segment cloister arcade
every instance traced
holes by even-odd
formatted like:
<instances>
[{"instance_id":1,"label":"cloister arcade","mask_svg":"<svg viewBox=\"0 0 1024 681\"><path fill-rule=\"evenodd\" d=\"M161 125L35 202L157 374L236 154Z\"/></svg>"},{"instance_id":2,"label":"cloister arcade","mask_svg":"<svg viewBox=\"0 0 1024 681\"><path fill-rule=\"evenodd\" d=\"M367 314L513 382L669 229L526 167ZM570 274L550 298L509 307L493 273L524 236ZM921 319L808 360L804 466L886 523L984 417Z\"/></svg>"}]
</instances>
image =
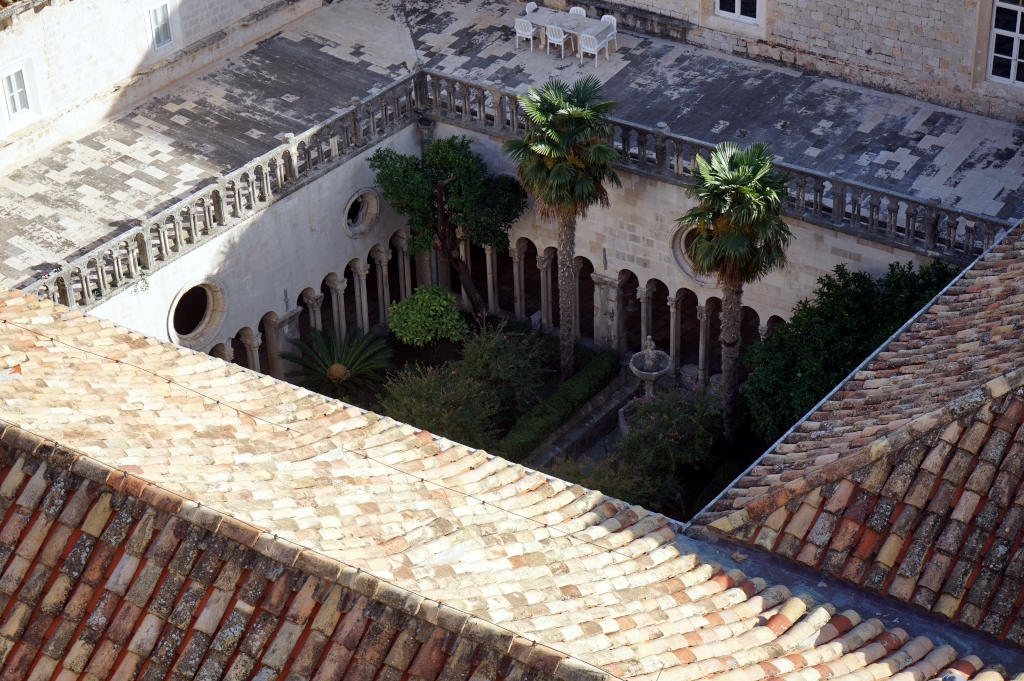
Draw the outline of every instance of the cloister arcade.
<instances>
[{"instance_id":1,"label":"cloister arcade","mask_svg":"<svg viewBox=\"0 0 1024 681\"><path fill-rule=\"evenodd\" d=\"M363 258L354 258L335 271L325 273L294 297L294 306L284 318L271 311L210 349L212 355L281 378L286 370L279 352L290 349L289 338L307 335L310 329L332 329L341 340L352 327L368 332L385 328L391 303L407 298L420 283L436 283L454 290L467 310L471 303L453 267L434 253L414 258L408 251L406 234L399 229L385 242L375 244ZM614 349L625 355L639 350L647 334L670 355L674 367L696 365L698 382L703 383L720 370L719 316L722 301L716 297L701 297L700 289L674 286L655 278L641 282L635 273L625 268L612 277L597 273L593 263L586 257L576 255L577 290L574 333L579 342ZM462 242L461 253L468 259L474 284L486 301L489 314L525 321L543 331L558 332L557 249L519 236L506 252ZM783 320L775 315L763 323L754 308L742 307L742 343L749 346Z\"/></svg>"}]
</instances>

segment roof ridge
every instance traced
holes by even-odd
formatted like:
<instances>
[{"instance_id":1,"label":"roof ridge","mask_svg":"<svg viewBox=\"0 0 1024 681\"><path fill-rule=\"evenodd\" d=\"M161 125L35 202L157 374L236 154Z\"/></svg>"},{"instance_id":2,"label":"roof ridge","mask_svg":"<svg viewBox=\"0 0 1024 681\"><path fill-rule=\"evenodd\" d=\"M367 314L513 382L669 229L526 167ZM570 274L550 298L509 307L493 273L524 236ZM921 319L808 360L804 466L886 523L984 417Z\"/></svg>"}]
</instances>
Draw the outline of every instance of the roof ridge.
<instances>
[{"instance_id":1,"label":"roof ridge","mask_svg":"<svg viewBox=\"0 0 1024 681\"><path fill-rule=\"evenodd\" d=\"M310 576L333 582L408 615L490 648L563 681L611 681L619 677L575 657L486 620L384 580L366 571L292 542L253 524L164 488L138 475L99 461L84 453L0 419L0 443L40 459L56 469L64 470L130 496L151 507L167 513L185 522L248 548L265 557ZM433 602L437 607L422 607Z\"/></svg>"},{"instance_id":2,"label":"roof ridge","mask_svg":"<svg viewBox=\"0 0 1024 681\"><path fill-rule=\"evenodd\" d=\"M1024 385L1024 365L987 381L982 387L955 398L938 408L915 417L895 430L877 438L859 448L856 452L826 463L805 469L798 478L788 481L744 502L743 508L721 516L706 525L710 528L729 534L753 521L765 518L775 510L792 500L826 484L834 482L887 456L895 455L909 445L934 433L986 403L1000 398Z\"/></svg>"}]
</instances>

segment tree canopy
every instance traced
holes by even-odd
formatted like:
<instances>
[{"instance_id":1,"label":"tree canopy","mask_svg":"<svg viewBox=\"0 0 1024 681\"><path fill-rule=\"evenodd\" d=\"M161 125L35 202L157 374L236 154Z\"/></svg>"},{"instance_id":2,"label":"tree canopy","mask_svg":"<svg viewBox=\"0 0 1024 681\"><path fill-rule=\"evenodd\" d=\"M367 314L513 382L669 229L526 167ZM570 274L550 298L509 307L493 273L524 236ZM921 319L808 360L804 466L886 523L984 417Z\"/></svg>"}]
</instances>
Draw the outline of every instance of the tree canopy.
<instances>
[{"instance_id":1,"label":"tree canopy","mask_svg":"<svg viewBox=\"0 0 1024 681\"><path fill-rule=\"evenodd\" d=\"M762 341L749 347L743 361L752 368L743 392L753 431L767 443L775 440L809 410L851 371L925 304L955 276L956 270L940 261L934 261L915 270L912 263L891 263L885 275L876 278L865 272L851 272L844 264L818 279L818 286L811 297L800 301L794 309L790 322L776 328Z\"/></svg>"}]
</instances>

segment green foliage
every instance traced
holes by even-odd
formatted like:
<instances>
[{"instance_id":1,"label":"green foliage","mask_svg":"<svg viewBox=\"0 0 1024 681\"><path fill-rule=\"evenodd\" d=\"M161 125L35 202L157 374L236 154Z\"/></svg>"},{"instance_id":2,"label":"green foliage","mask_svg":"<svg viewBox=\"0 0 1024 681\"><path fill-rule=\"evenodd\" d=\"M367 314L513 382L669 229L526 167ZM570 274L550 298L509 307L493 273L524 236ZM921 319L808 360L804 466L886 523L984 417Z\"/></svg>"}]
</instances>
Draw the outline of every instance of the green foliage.
<instances>
[{"instance_id":1,"label":"green foliage","mask_svg":"<svg viewBox=\"0 0 1024 681\"><path fill-rule=\"evenodd\" d=\"M620 368L618 356L614 352L606 351L597 354L571 378L560 385L557 390L539 402L526 413L494 447L495 452L514 461L523 459L553 431L564 422L617 374Z\"/></svg>"},{"instance_id":2,"label":"green foliage","mask_svg":"<svg viewBox=\"0 0 1024 681\"><path fill-rule=\"evenodd\" d=\"M391 375L386 382L381 400L383 412L396 419L470 446L486 447L495 433L493 423L500 406L486 383L461 371L457 362L437 367L417 365L407 367Z\"/></svg>"},{"instance_id":3,"label":"green foliage","mask_svg":"<svg viewBox=\"0 0 1024 681\"><path fill-rule=\"evenodd\" d=\"M618 103L611 101L600 101L602 84L596 76L584 76L570 85L556 78L547 81L539 90L531 87L526 95L519 95L519 102L529 121L524 137L507 141L504 146L505 153L517 164L519 178L526 190L536 197L539 210L546 215L583 216L590 205L608 205L607 182L619 186L621 182L613 166L618 159L618 153L610 142L612 128L608 116Z\"/></svg>"},{"instance_id":4,"label":"green foliage","mask_svg":"<svg viewBox=\"0 0 1024 681\"><path fill-rule=\"evenodd\" d=\"M934 261L915 271L912 264L891 263L885 276L877 278L862 272L851 272L843 265L837 265L833 272L820 278L812 298L801 300L795 308L790 322L772 331L765 340L749 348L744 358L745 363L754 368L743 391L753 431L767 442L773 441L801 417L954 277L957 270L939 261Z\"/></svg>"},{"instance_id":5,"label":"green foliage","mask_svg":"<svg viewBox=\"0 0 1024 681\"><path fill-rule=\"evenodd\" d=\"M758 143L742 148L730 141L718 144L707 161L701 155L696 156L695 184L687 188L687 194L699 203L676 222L694 228L696 236L687 246L687 254L699 274L717 274L720 282L739 284L757 281L769 272L785 265L785 252L792 235L779 214L792 176L772 168L772 155L766 143Z\"/></svg>"},{"instance_id":6,"label":"green foliage","mask_svg":"<svg viewBox=\"0 0 1024 681\"><path fill-rule=\"evenodd\" d=\"M642 398L633 402L634 412L628 422L629 430L616 447L609 460L584 477L581 483L615 497L679 518L685 518L695 510L695 503L702 490L706 473L714 466L716 447L722 435L721 417L713 397L705 392L666 391L651 398Z\"/></svg>"},{"instance_id":7,"label":"green foliage","mask_svg":"<svg viewBox=\"0 0 1024 681\"><path fill-rule=\"evenodd\" d=\"M554 340L536 333L511 332L503 322L495 328L485 328L468 338L463 347L463 358L458 362L460 374L478 380L487 385L502 409L503 420L513 421L526 412L537 400L544 385L545 375L549 373L553 363L557 361L557 346L552 355L549 341Z\"/></svg>"},{"instance_id":8,"label":"green foliage","mask_svg":"<svg viewBox=\"0 0 1024 681\"><path fill-rule=\"evenodd\" d=\"M294 338L289 340L298 352L285 351L279 355L299 368L287 373L288 377L296 378L304 387L328 396L339 398L348 397L355 391L372 387L380 382L383 372L388 366L393 352L385 339L366 334L356 327L348 331L343 342L339 344L335 332L311 329L308 339Z\"/></svg>"},{"instance_id":9,"label":"green foliage","mask_svg":"<svg viewBox=\"0 0 1024 681\"><path fill-rule=\"evenodd\" d=\"M451 224L464 231L472 243L503 250L508 248L508 231L525 209L526 201L522 188L513 178L496 176L490 173L483 159L472 151L470 140L463 135L427 141L423 156L404 155L388 148L380 148L369 158L369 165L375 173L375 184L380 187L382 196L397 212L407 217L413 234L408 243L413 254L429 249L436 240L440 214L443 210ZM438 205L436 186L445 181L445 205Z\"/></svg>"},{"instance_id":10,"label":"green foliage","mask_svg":"<svg viewBox=\"0 0 1024 681\"><path fill-rule=\"evenodd\" d=\"M401 342L411 346L420 347L442 339L456 341L462 338L466 331L466 324L457 307L454 295L438 286L418 286L411 296L391 306L389 314L389 329Z\"/></svg>"}]
</instances>

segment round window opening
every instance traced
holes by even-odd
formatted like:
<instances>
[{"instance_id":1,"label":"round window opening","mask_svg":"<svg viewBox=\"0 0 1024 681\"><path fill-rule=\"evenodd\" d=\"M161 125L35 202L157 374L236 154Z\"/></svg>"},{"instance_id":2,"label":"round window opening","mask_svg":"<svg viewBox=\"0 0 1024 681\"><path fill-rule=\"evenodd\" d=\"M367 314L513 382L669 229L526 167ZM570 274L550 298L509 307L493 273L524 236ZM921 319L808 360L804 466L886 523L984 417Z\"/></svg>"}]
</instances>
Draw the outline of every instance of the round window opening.
<instances>
[{"instance_id":1,"label":"round window opening","mask_svg":"<svg viewBox=\"0 0 1024 681\"><path fill-rule=\"evenodd\" d=\"M173 325L175 332L182 336L190 335L200 328L209 315L211 304L210 294L206 287L199 285L191 288L181 296L175 308L173 316Z\"/></svg>"},{"instance_id":2,"label":"round window opening","mask_svg":"<svg viewBox=\"0 0 1024 681\"><path fill-rule=\"evenodd\" d=\"M379 199L374 189L364 189L357 192L350 200L345 209L345 229L351 235L359 235L365 232L368 227L373 224L379 214Z\"/></svg>"},{"instance_id":3,"label":"round window opening","mask_svg":"<svg viewBox=\"0 0 1024 681\"><path fill-rule=\"evenodd\" d=\"M710 285L711 281L708 277L700 275L696 272L687 252L692 243L697 239L697 230L684 228L677 231L673 239L673 250L676 261L681 270L699 284L704 285Z\"/></svg>"}]
</instances>

